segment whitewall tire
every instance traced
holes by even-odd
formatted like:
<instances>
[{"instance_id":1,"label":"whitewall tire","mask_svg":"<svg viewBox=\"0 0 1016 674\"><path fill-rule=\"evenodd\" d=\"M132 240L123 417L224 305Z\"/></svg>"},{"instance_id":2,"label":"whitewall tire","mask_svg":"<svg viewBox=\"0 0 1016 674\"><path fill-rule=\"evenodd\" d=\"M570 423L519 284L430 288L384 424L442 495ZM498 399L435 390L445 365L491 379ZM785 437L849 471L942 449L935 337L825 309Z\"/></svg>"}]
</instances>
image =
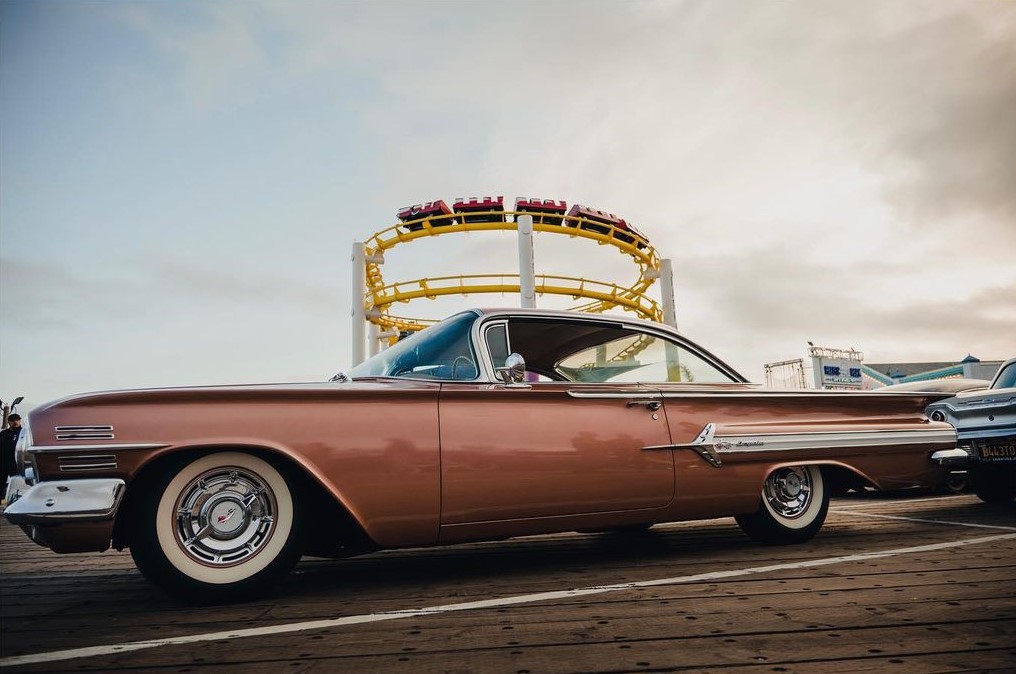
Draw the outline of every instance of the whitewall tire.
<instances>
[{"instance_id":1,"label":"whitewall tire","mask_svg":"<svg viewBox=\"0 0 1016 674\"><path fill-rule=\"evenodd\" d=\"M142 509L131 545L132 555L143 574L168 591L190 601L205 603L242 599L264 590L288 572L300 557L300 521L297 498L282 469L262 458L247 453L230 451L213 453L179 462L159 475L143 497Z\"/></svg>"},{"instance_id":2,"label":"whitewall tire","mask_svg":"<svg viewBox=\"0 0 1016 674\"><path fill-rule=\"evenodd\" d=\"M749 537L762 543L775 545L799 543L811 539L823 525L828 510L829 494L825 486L821 470L818 466L792 466L775 469L767 476L761 491L761 501L757 512L736 516L737 523Z\"/></svg>"}]
</instances>

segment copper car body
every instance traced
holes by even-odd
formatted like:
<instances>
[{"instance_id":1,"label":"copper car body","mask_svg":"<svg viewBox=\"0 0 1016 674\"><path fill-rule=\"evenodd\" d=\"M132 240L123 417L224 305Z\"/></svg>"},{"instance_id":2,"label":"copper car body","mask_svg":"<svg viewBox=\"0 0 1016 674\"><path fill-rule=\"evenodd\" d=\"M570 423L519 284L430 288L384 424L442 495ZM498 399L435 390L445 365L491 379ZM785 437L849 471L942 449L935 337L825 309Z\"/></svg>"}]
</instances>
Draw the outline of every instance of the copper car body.
<instances>
[{"instance_id":1,"label":"copper car body","mask_svg":"<svg viewBox=\"0 0 1016 674\"><path fill-rule=\"evenodd\" d=\"M61 553L130 548L144 573L162 586L195 600L236 599L276 581L303 554L337 557L377 548L434 545L570 530L596 531L733 515L753 538L776 544L811 537L824 518L829 491L852 484L891 489L935 485L942 477L941 458L956 450L956 431L948 424L931 422L922 411L944 395L762 390L718 359L666 326L632 319L534 310L470 310L415 335L362 364L340 382L116 391L72 396L32 410L18 455L22 475L11 480L6 515L37 542ZM525 378L503 367L512 351L527 360ZM260 558L253 573L242 569Z\"/></svg>"}]
</instances>

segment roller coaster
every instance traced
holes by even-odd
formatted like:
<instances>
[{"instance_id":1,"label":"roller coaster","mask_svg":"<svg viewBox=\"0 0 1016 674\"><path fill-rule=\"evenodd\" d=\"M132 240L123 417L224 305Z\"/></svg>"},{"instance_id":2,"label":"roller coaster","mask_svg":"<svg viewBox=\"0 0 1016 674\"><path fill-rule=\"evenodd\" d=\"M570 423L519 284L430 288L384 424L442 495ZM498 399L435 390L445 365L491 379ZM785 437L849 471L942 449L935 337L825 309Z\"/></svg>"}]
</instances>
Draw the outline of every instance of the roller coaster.
<instances>
[{"instance_id":1,"label":"roller coaster","mask_svg":"<svg viewBox=\"0 0 1016 674\"><path fill-rule=\"evenodd\" d=\"M393 313L393 306L424 298L481 293L522 293L523 281L519 274L507 273L450 275L391 282L384 280L382 269L386 253L399 245L432 237L477 232L520 230L520 218L532 217L531 231L561 235L611 246L632 259L639 269L637 281L628 285L580 277L536 273L533 278L535 293L570 297L577 302L570 310L599 313L618 308L652 321L665 322L665 307L647 294L647 290L664 274L669 276L669 261L661 259L645 235L631 224L614 214L575 204L568 211L566 202L522 197L516 199L514 210L504 210L503 197L456 199L451 209L442 199L399 209L397 223L354 245L354 263L362 246L362 317L376 327L374 335L392 342L401 334L420 330L437 321ZM354 285L354 322L357 313L357 289ZM354 267L354 282L360 272Z\"/></svg>"}]
</instances>

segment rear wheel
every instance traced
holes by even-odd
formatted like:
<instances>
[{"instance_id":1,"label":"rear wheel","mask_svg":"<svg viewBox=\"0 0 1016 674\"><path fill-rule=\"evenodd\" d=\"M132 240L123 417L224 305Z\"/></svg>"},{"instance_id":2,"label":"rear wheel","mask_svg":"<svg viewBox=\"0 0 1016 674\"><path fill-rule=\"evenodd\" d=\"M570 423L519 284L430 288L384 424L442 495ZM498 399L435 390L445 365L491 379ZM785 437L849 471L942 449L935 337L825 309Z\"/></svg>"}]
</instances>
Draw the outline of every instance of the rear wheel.
<instances>
[{"instance_id":1,"label":"rear wheel","mask_svg":"<svg viewBox=\"0 0 1016 674\"><path fill-rule=\"evenodd\" d=\"M1016 500L1016 469L1003 466L996 466L989 469L985 467L979 467L970 471L971 480L974 492L983 501L990 504L1004 504Z\"/></svg>"},{"instance_id":2,"label":"rear wheel","mask_svg":"<svg viewBox=\"0 0 1016 674\"><path fill-rule=\"evenodd\" d=\"M936 491L949 494L958 494L968 490L970 486L970 480L967 472L954 472L949 474L937 488Z\"/></svg>"},{"instance_id":3,"label":"rear wheel","mask_svg":"<svg viewBox=\"0 0 1016 674\"><path fill-rule=\"evenodd\" d=\"M736 516L736 521L745 533L754 540L771 545L779 545L805 542L813 537L823 525L828 509L829 499L820 468L816 466L795 466L779 468L770 473L763 484L760 506L755 513Z\"/></svg>"},{"instance_id":4,"label":"rear wheel","mask_svg":"<svg viewBox=\"0 0 1016 674\"><path fill-rule=\"evenodd\" d=\"M131 546L132 555L143 575L169 593L195 603L217 603L248 598L262 592L290 571L301 555L300 530L296 497L281 469L261 458L241 452L217 452L177 464L156 479L142 499L141 509Z\"/></svg>"}]
</instances>

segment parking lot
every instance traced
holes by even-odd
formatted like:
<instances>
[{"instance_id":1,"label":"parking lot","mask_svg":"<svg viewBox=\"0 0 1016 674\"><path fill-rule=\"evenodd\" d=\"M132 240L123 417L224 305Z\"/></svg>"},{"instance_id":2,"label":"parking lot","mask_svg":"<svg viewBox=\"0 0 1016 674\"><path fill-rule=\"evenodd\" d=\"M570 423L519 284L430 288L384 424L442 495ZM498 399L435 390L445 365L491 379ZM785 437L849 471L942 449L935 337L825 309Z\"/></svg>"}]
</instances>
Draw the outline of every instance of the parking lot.
<instances>
[{"instance_id":1,"label":"parking lot","mask_svg":"<svg viewBox=\"0 0 1016 674\"><path fill-rule=\"evenodd\" d=\"M392 551L341 561L306 559L271 598L241 605L198 608L181 605L153 588L137 572L128 553L59 556L37 546L6 521L0 524L0 666L6 671L131 671L138 670L279 672L620 672L685 670L755 672L935 672L1016 670L1016 507L988 507L970 495L850 497L834 499L824 530L807 545L768 548L748 542L731 519L663 525L641 535L565 534L443 548Z\"/></svg>"}]
</instances>

